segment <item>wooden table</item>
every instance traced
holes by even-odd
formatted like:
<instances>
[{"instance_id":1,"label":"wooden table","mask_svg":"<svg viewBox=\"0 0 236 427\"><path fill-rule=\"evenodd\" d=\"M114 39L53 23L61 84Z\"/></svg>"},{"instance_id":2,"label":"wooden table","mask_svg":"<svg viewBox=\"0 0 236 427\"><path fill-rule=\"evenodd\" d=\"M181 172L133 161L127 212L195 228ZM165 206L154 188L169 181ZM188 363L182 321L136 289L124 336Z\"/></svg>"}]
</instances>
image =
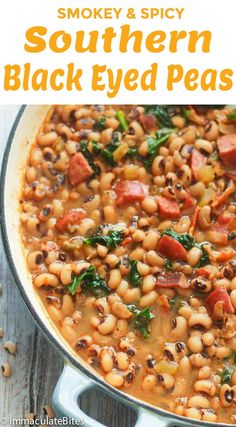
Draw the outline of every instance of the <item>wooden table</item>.
<instances>
[{"instance_id":1,"label":"wooden table","mask_svg":"<svg viewBox=\"0 0 236 427\"><path fill-rule=\"evenodd\" d=\"M0 250L0 282L2 286L2 295L0 299L0 325L4 330L4 336L0 341L0 364L7 363L11 364L13 371L12 378L3 378L0 373L0 417L8 417L22 418L32 412L39 416L43 415L43 405L51 403L51 396L63 366L63 359L36 327L31 316L25 306L12 277L1 245ZM93 391L82 398L81 405L84 411L109 427L131 427L134 423L134 413L123 406L113 401L99 392ZM1 160L6 143L8 135L20 106L0 106L0 152ZM17 352L15 356L9 354L3 348L5 340L10 340L17 343Z\"/></svg>"}]
</instances>

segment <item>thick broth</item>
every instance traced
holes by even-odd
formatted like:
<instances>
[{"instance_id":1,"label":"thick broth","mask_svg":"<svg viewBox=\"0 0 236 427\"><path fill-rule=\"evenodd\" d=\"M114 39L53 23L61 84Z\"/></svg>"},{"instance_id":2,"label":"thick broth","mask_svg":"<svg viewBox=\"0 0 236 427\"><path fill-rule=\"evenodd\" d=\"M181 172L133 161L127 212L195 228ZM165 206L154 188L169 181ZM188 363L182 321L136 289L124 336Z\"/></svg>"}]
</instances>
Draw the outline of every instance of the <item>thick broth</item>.
<instances>
[{"instance_id":1,"label":"thick broth","mask_svg":"<svg viewBox=\"0 0 236 427\"><path fill-rule=\"evenodd\" d=\"M22 232L28 266L32 274L33 283L59 330L75 351L103 376L108 383L157 406L186 417L207 421L234 423L236 419L236 321L235 312L236 304L235 211L236 124L230 110L209 107L125 106L58 106L52 108L50 117L43 124L28 159L21 201Z\"/></svg>"}]
</instances>

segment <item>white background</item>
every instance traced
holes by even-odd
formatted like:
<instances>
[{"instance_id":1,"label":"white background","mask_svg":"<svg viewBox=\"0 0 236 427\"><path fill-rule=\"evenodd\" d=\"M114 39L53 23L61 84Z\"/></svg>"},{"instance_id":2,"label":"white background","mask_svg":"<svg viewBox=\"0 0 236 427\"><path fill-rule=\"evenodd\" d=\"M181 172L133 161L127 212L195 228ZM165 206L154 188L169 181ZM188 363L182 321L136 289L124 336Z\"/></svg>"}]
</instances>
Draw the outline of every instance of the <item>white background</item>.
<instances>
[{"instance_id":1,"label":"white background","mask_svg":"<svg viewBox=\"0 0 236 427\"><path fill-rule=\"evenodd\" d=\"M26 0L9 0L1 4L0 21L0 99L2 104L29 103L33 104L42 103L155 103L185 104L208 103L236 103L236 53L235 46L236 34L235 15L236 9L234 0L159 0L92 0L42 0L38 1ZM95 54L89 53L80 54L75 52L73 48L64 53L53 53L48 49L42 53L32 54L24 51L25 33L28 28L37 25L49 27L49 34L62 29L74 34L79 30L89 31L98 29L102 32L103 28L113 26L117 30L125 23L130 23L132 30L142 30L144 35L156 30L163 30L167 32L175 30L197 31L208 30L212 31L211 53L188 53L186 41L181 46L178 53L170 54L167 49L159 54L148 53L144 48L143 53L119 53L115 47L114 52L107 54L100 52ZM84 71L82 80L83 92L74 91L69 93L65 90L58 92L51 90L34 92L33 90L12 92L3 92L4 64L23 64L27 62L31 62L33 70L46 67L51 71L58 67L65 68L67 63L74 62L78 68L82 67ZM140 88L133 92L126 91L122 86L116 98L109 99L105 92L94 92L91 88L91 69L94 64L105 64L115 70L120 67L124 69L135 67L141 71L146 69L154 62L159 62L158 89L154 92L143 92ZM166 88L167 65L180 63L186 70L194 67L198 68L200 72L208 68L214 68L220 70L226 68L232 68L235 72L233 89L227 92L215 91L204 92L200 87L197 91L190 92L186 90L183 83L178 84L173 92L168 92ZM57 11L58 7L123 7L124 13L120 20L89 20L81 19L61 20L57 18ZM162 20L158 18L151 20L138 19L134 20L125 19L125 12L129 7L133 7L138 11L143 7L165 8L170 7L185 7L185 11L181 20ZM107 83L106 74L104 74L104 83Z\"/></svg>"}]
</instances>

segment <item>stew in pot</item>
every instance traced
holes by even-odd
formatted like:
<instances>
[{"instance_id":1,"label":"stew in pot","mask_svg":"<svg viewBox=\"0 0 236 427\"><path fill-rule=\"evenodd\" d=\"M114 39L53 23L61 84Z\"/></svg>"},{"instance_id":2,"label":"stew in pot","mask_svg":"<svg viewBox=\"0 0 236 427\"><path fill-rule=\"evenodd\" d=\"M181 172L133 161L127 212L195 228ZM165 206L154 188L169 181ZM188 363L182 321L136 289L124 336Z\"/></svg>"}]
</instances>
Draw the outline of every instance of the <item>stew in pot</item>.
<instances>
[{"instance_id":1,"label":"stew in pot","mask_svg":"<svg viewBox=\"0 0 236 427\"><path fill-rule=\"evenodd\" d=\"M236 423L236 189L236 113L232 108L220 106L138 106L69 105L53 107L41 128L28 157L20 203L23 241L28 265L34 285L55 324L76 353L103 376L109 384L150 403L179 415L204 421Z\"/></svg>"}]
</instances>

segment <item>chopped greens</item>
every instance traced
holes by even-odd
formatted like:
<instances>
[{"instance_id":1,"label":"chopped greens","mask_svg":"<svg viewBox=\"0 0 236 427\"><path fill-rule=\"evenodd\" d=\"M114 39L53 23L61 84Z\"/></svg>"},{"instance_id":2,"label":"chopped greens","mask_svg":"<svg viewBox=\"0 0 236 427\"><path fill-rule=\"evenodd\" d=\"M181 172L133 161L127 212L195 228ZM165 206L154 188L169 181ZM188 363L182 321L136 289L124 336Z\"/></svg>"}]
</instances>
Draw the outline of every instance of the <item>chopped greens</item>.
<instances>
[{"instance_id":1,"label":"chopped greens","mask_svg":"<svg viewBox=\"0 0 236 427\"><path fill-rule=\"evenodd\" d=\"M178 295L174 296L173 298L169 298L169 304L172 310L177 309L178 305L179 307L180 300Z\"/></svg>"},{"instance_id":2,"label":"chopped greens","mask_svg":"<svg viewBox=\"0 0 236 427\"><path fill-rule=\"evenodd\" d=\"M129 148L127 155L132 159L135 159L137 156L138 152L137 148Z\"/></svg>"},{"instance_id":3,"label":"chopped greens","mask_svg":"<svg viewBox=\"0 0 236 427\"><path fill-rule=\"evenodd\" d=\"M104 130L105 127L106 117L103 117L98 120L96 122L93 127L94 130L100 131Z\"/></svg>"},{"instance_id":4,"label":"chopped greens","mask_svg":"<svg viewBox=\"0 0 236 427\"><path fill-rule=\"evenodd\" d=\"M128 309L132 312L133 316L131 322L133 329L137 330L141 333L144 338L148 338L150 334L149 323L149 321L156 317L155 316L154 314L150 312L150 308L148 307L142 310L138 309L135 305L127 305Z\"/></svg>"},{"instance_id":5,"label":"chopped greens","mask_svg":"<svg viewBox=\"0 0 236 427\"><path fill-rule=\"evenodd\" d=\"M158 125L162 128L165 127L170 128L174 128L172 121L172 117L176 115L180 115L185 118L189 118L190 112L187 107L188 106L164 105L145 105L144 107L146 115L147 114L152 115L156 117Z\"/></svg>"},{"instance_id":6,"label":"chopped greens","mask_svg":"<svg viewBox=\"0 0 236 427\"><path fill-rule=\"evenodd\" d=\"M169 259L165 259L164 264L165 269L168 271L172 271L173 267L173 262L170 260Z\"/></svg>"},{"instance_id":7,"label":"chopped greens","mask_svg":"<svg viewBox=\"0 0 236 427\"><path fill-rule=\"evenodd\" d=\"M173 131L173 129L170 129L164 128L156 132L156 138L148 138L147 143L148 141L148 153L144 160L144 164L147 169L151 168L152 163L158 152L161 146L166 142Z\"/></svg>"},{"instance_id":8,"label":"chopped greens","mask_svg":"<svg viewBox=\"0 0 236 427\"><path fill-rule=\"evenodd\" d=\"M110 249L115 249L122 241L124 237L124 235L123 231L113 230L109 230L108 234L106 235L102 235L98 233L96 233L90 236L83 241L84 244L95 246L97 244L99 244L107 247Z\"/></svg>"},{"instance_id":9,"label":"chopped greens","mask_svg":"<svg viewBox=\"0 0 236 427\"><path fill-rule=\"evenodd\" d=\"M127 131L129 127L128 122L127 123L124 113L125 112L119 111L116 114L116 118L119 120L121 127L123 131Z\"/></svg>"},{"instance_id":10,"label":"chopped greens","mask_svg":"<svg viewBox=\"0 0 236 427\"><path fill-rule=\"evenodd\" d=\"M155 116L157 120L159 126L162 127L172 128L174 127L171 119L171 108L173 107L166 105L146 105L145 107L144 105L145 111L145 113L148 114Z\"/></svg>"},{"instance_id":11,"label":"chopped greens","mask_svg":"<svg viewBox=\"0 0 236 427\"><path fill-rule=\"evenodd\" d=\"M189 233L179 234L175 232L171 229L167 229L160 235L167 235L173 238L183 245L183 247L188 251L192 249L193 247L197 247L201 250L202 254L198 263L195 267L198 268L202 267L210 263L210 260L207 252L205 248L204 247L204 243L198 244L193 237L188 234Z\"/></svg>"},{"instance_id":12,"label":"chopped greens","mask_svg":"<svg viewBox=\"0 0 236 427\"><path fill-rule=\"evenodd\" d=\"M224 369L221 371L220 372L221 380L221 384L231 384L231 381L232 375L235 369L233 366L228 365L224 365Z\"/></svg>"},{"instance_id":13,"label":"chopped greens","mask_svg":"<svg viewBox=\"0 0 236 427\"><path fill-rule=\"evenodd\" d=\"M140 286L142 281L140 273L138 272L137 265L138 261L133 259L129 259L130 271L128 275L128 279L132 285L136 286L136 287Z\"/></svg>"},{"instance_id":14,"label":"chopped greens","mask_svg":"<svg viewBox=\"0 0 236 427\"><path fill-rule=\"evenodd\" d=\"M99 166L98 166L94 163L94 159L92 153L89 151L88 146L88 142L84 140L82 140L80 145L81 149L81 151L84 156L88 161L88 162L94 173L93 173L92 177L95 177L99 175L100 174L100 170Z\"/></svg>"},{"instance_id":15,"label":"chopped greens","mask_svg":"<svg viewBox=\"0 0 236 427\"><path fill-rule=\"evenodd\" d=\"M208 254L206 250L203 245L204 244L195 244L195 246L201 249L202 253L201 257L196 267L199 268L200 268L210 263L209 255Z\"/></svg>"},{"instance_id":16,"label":"chopped greens","mask_svg":"<svg viewBox=\"0 0 236 427\"><path fill-rule=\"evenodd\" d=\"M99 297L102 296L109 294L110 291L106 284L105 280L100 276L98 274L95 269L95 267L91 265L90 267L89 267L79 275L77 276L75 275L71 283L68 287L69 292L73 295L75 294L79 286L85 292L92 292L94 295Z\"/></svg>"},{"instance_id":17,"label":"chopped greens","mask_svg":"<svg viewBox=\"0 0 236 427\"><path fill-rule=\"evenodd\" d=\"M228 114L227 118L231 120L236 120L236 111L233 111L229 114Z\"/></svg>"}]
</instances>

